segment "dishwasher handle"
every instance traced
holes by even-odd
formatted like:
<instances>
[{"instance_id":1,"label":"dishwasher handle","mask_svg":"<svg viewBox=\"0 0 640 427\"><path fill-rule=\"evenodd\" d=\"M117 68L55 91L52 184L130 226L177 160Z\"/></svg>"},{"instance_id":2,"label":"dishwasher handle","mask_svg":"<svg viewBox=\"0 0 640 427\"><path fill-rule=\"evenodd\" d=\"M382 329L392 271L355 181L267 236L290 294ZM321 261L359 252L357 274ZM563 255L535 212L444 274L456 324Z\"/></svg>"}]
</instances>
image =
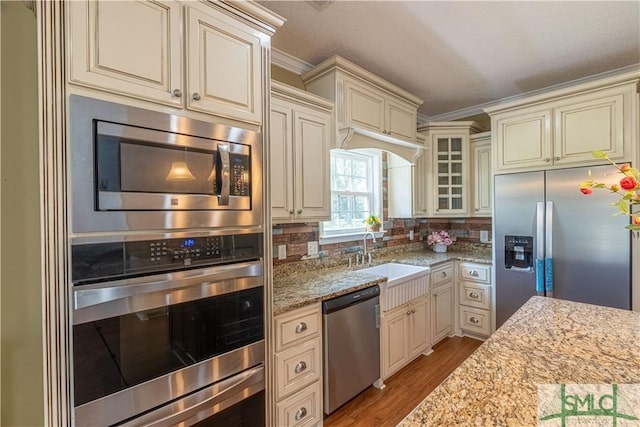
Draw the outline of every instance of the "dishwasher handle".
<instances>
[{"instance_id":1,"label":"dishwasher handle","mask_svg":"<svg viewBox=\"0 0 640 427\"><path fill-rule=\"evenodd\" d=\"M379 296L380 292L379 286L377 285L360 290L334 298L323 302L322 306L323 314L328 314L343 309L347 307Z\"/></svg>"}]
</instances>

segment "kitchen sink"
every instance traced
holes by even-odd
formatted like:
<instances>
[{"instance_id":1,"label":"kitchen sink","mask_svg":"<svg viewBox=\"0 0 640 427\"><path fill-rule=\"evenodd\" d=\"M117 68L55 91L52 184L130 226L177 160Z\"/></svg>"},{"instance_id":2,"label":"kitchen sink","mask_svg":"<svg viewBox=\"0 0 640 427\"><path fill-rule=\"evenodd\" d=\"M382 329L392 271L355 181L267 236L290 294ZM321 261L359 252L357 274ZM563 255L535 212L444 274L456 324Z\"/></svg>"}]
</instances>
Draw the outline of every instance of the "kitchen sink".
<instances>
[{"instance_id":1,"label":"kitchen sink","mask_svg":"<svg viewBox=\"0 0 640 427\"><path fill-rule=\"evenodd\" d=\"M359 271L387 277L387 282L380 285L380 303L383 311L388 311L422 296L427 294L429 290L429 279L430 269L427 267L421 267L396 263L388 263L362 269Z\"/></svg>"},{"instance_id":2,"label":"kitchen sink","mask_svg":"<svg viewBox=\"0 0 640 427\"><path fill-rule=\"evenodd\" d=\"M359 270L363 272L387 277L387 287L391 287L403 283L421 276L429 274L430 269L427 267L421 267L396 263L387 263L366 268Z\"/></svg>"}]
</instances>

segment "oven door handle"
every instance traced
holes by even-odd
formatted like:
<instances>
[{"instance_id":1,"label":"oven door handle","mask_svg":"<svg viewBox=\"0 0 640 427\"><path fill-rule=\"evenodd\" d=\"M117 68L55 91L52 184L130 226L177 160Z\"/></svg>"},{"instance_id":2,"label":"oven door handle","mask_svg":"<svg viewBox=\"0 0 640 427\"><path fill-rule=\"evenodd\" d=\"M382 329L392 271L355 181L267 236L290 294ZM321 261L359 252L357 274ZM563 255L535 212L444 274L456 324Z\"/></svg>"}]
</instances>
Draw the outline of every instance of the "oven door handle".
<instances>
[{"instance_id":1,"label":"oven door handle","mask_svg":"<svg viewBox=\"0 0 640 427\"><path fill-rule=\"evenodd\" d=\"M200 412L209 409L203 416L208 417L218 412L214 410L214 406L220 406L222 410L264 389L264 365L247 370L213 385L199 392L190 395L142 416L120 425L122 427L136 426L143 425L149 427L165 427L174 426L195 416ZM254 392L248 394L249 390Z\"/></svg>"},{"instance_id":2,"label":"oven door handle","mask_svg":"<svg viewBox=\"0 0 640 427\"><path fill-rule=\"evenodd\" d=\"M247 262L195 270L187 270L151 276L134 278L83 286L73 291L74 310L84 309L91 306L128 298L138 295L162 291L172 291L199 285L204 285L237 279L250 278L258 278L258 285L262 285L263 267L263 260ZM230 289L226 292L231 292L235 289Z\"/></svg>"}]
</instances>

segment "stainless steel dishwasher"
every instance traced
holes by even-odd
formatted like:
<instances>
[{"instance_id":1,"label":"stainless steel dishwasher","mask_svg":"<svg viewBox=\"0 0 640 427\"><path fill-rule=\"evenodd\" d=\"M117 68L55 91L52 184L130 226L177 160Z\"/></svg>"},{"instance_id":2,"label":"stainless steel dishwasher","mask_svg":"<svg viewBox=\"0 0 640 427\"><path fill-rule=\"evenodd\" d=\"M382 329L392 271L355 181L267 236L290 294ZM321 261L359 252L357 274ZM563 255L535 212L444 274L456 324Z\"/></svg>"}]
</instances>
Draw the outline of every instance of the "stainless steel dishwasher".
<instances>
[{"instance_id":1,"label":"stainless steel dishwasher","mask_svg":"<svg viewBox=\"0 0 640 427\"><path fill-rule=\"evenodd\" d=\"M380 378L380 354L379 287L376 286L357 291L323 302L324 392L324 413L330 414L342 405Z\"/></svg>"}]
</instances>

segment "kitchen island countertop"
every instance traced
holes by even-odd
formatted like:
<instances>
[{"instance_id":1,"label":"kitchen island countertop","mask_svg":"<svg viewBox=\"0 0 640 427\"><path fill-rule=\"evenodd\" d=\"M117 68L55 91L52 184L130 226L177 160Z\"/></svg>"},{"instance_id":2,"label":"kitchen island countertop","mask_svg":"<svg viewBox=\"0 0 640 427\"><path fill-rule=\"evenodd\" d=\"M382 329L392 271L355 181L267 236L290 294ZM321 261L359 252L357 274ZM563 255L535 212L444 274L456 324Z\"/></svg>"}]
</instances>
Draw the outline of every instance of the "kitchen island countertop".
<instances>
[{"instance_id":1,"label":"kitchen island countertop","mask_svg":"<svg viewBox=\"0 0 640 427\"><path fill-rule=\"evenodd\" d=\"M521 308L442 383L419 404L399 425L403 427L459 425L524 426L537 425L538 384L640 384L640 313L537 296L532 298Z\"/></svg>"},{"instance_id":2,"label":"kitchen island countertop","mask_svg":"<svg viewBox=\"0 0 640 427\"><path fill-rule=\"evenodd\" d=\"M375 285L386 281L385 277L358 271L366 266L350 267L346 265L324 268L297 268L291 265L276 266L273 281L274 286L273 295L273 311L275 315L320 301L324 301L347 293ZM457 260L488 264L492 263L491 253L487 251L455 251L443 253L438 253L426 251L419 251L405 252L374 258L372 266L392 262L427 267L433 267L451 260ZM290 263L305 267L306 263Z\"/></svg>"}]
</instances>

